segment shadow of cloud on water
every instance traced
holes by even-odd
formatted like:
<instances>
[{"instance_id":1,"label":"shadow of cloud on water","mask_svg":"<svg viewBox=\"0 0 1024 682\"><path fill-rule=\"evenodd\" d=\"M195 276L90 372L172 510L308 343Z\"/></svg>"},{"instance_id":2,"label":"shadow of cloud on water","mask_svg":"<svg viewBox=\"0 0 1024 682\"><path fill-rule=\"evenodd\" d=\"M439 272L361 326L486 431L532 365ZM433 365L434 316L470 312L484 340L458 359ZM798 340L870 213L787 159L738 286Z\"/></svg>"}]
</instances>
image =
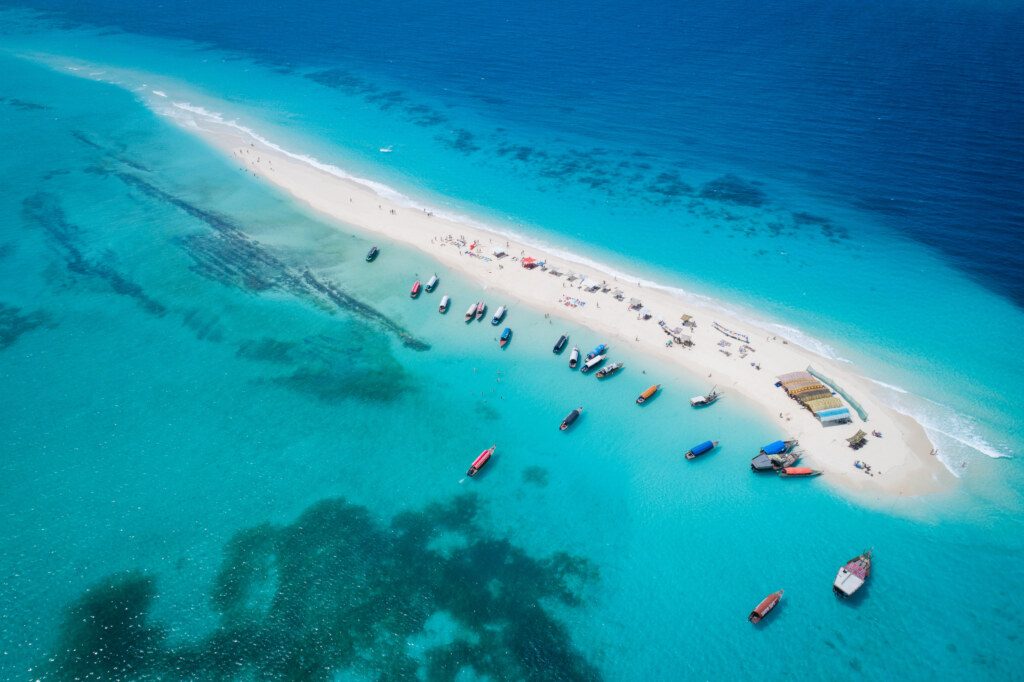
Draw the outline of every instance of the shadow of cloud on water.
<instances>
[{"instance_id":1,"label":"shadow of cloud on water","mask_svg":"<svg viewBox=\"0 0 1024 682\"><path fill-rule=\"evenodd\" d=\"M151 607L158 595L155 578L140 571L114 575L88 590L69 607L54 651L43 658L42 677L62 679L156 678L179 679L334 679L342 670L387 679L419 677L432 680L455 679L461 671L495 679L598 680L598 669L573 645L566 627L548 611L551 604L580 608L586 586L597 580L597 569L585 558L560 553L534 559L507 539L490 535L479 522L477 497L466 495L382 522L366 509L339 498L322 500L288 525L262 524L239 532L228 543L209 597L219 623L208 635L181 645L168 644L165 627L152 622ZM424 633L428 618L443 613L457 626L446 640L412 648L408 643ZM465 540L436 548L437 541L454 535Z\"/></svg>"}]
</instances>

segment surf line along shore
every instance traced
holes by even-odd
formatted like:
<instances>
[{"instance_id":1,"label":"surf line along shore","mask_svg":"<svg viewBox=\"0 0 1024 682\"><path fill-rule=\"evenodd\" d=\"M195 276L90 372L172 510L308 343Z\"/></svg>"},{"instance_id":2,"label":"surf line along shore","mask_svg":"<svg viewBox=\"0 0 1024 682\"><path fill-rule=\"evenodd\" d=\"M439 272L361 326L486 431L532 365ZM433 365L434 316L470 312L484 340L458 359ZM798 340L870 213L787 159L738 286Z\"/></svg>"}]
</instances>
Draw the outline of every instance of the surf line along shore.
<instances>
[{"instance_id":1,"label":"surf line along shore","mask_svg":"<svg viewBox=\"0 0 1024 682\"><path fill-rule=\"evenodd\" d=\"M921 424L883 404L865 379L843 364L817 355L777 334L733 317L719 309L661 288L645 286L636 278L610 272L593 263L577 262L478 225L445 217L388 198L362 182L329 165L287 151L243 127L193 107L176 107L170 119L235 161L240 168L268 182L336 222L412 246L481 285L536 310L586 326L614 345L641 351L659 363L672 363L729 393L730 398L739 395L776 422L778 438L799 438L806 463L827 473L820 479L854 497L877 502L950 490L956 480L936 458ZM871 420L865 425L854 414L854 424L825 427L774 383L778 375L805 369L812 364L858 400ZM517 257L524 254L584 277L587 283L606 282L623 293L620 301L609 292L586 292L564 278L539 269L525 269L510 257L498 259L492 255L497 249ZM686 329L693 342L693 347L666 346L667 336L656 320L663 316L668 327L675 327L683 313L691 315L698 326ZM883 434L862 451L853 451L845 439L861 428ZM713 327L714 321L729 329L740 329L750 336L749 345L727 337ZM638 298L656 317L645 321L629 303ZM854 465L859 459L871 465L871 476ZM471 243L477 244L485 258L469 256ZM566 296L587 304L565 305ZM741 359L740 345L751 347Z\"/></svg>"}]
</instances>

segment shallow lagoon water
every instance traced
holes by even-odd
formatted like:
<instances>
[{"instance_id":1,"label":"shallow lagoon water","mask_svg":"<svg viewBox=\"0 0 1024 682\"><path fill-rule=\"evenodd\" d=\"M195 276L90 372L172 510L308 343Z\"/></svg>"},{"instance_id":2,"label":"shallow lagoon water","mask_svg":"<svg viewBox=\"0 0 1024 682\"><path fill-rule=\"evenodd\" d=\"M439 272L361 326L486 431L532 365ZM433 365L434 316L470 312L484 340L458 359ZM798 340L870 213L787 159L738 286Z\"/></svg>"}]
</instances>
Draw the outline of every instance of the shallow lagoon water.
<instances>
[{"instance_id":1,"label":"shallow lagoon water","mask_svg":"<svg viewBox=\"0 0 1024 682\"><path fill-rule=\"evenodd\" d=\"M484 296L493 310L501 301L444 271L439 292L410 301L407 286L434 271L427 257L388 244L376 264L363 262L369 239L319 222L178 131L123 90L4 57L4 86L22 105L5 104L4 215L0 238L4 460L0 665L6 679L62 678L91 668L107 677L296 674L295 652L305 652L309 675L333 669L360 675L409 672L407 656L441 679L462 663L479 675L516 669L515 676L634 678L739 675L850 678L873 674L922 678L944 673L1007 679L1016 676L1020 601L1009 567L1020 550L1019 476L1012 465L978 470L954 496L866 510L814 482L751 475L746 463L759 446L779 435L735 399L695 413L685 400L707 388L614 347L628 369L604 383L571 372L549 349L563 330L585 349L601 339L513 307L514 341L500 352L493 326L460 321L467 302ZM828 587L839 563L873 545L879 566L865 597L853 603L836 602ZM79 622L83 613L111 619L119 636L98 660L75 655L102 640L102 633ZM786 602L761 629L751 628L745 614L768 592L785 587ZM492 442L500 449L480 478L466 480L468 462ZM714 454L688 464L681 452L708 436L724 441ZM632 402L655 376L666 392L643 409ZM556 430L562 416L580 403L587 413L569 434ZM396 634L388 642L341 635L370 627ZM779 657L779 642L821 653L814 657ZM940 595L925 576L947 579L960 588ZM435 303L446 291L454 297L448 317L438 316ZM305 277L306 271L344 296L327 297Z\"/></svg>"}]
</instances>

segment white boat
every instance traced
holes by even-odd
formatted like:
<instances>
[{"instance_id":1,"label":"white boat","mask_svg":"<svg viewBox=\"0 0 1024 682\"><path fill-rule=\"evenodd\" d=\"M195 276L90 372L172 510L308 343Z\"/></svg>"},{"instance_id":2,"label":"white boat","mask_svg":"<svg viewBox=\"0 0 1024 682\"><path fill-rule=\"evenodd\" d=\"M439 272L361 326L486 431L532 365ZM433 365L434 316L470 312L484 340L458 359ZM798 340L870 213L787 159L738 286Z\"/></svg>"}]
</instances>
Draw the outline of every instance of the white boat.
<instances>
[{"instance_id":1,"label":"white boat","mask_svg":"<svg viewBox=\"0 0 1024 682\"><path fill-rule=\"evenodd\" d=\"M495 326L499 325L507 312L506 306L502 305L496 310L490 323Z\"/></svg>"},{"instance_id":2,"label":"white boat","mask_svg":"<svg viewBox=\"0 0 1024 682\"><path fill-rule=\"evenodd\" d=\"M721 393L717 391L717 387L715 387L708 394L691 398L690 403L691 407L703 407L711 405L721 397Z\"/></svg>"},{"instance_id":3,"label":"white boat","mask_svg":"<svg viewBox=\"0 0 1024 682\"><path fill-rule=\"evenodd\" d=\"M393 145L387 145L389 146L381 147L379 148L379 152L382 153L389 153L393 152Z\"/></svg>"},{"instance_id":4,"label":"white boat","mask_svg":"<svg viewBox=\"0 0 1024 682\"><path fill-rule=\"evenodd\" d=\"M605 360L607 356L603 354L591 358L584 363L580 371L583 373L588 373L592 369L598 366Z\"/></svg>"},{"instance_id":5,"label":"white boat","mask_svg":"<svg viewBox=\"0 0 1024 682\"><path fill-rule=\"evenodd\" d=\"M840 568L834 581L833 590L837 596L845 598L850 597L864 585L870 576L872 565L872 550L867 550L862 554L851 559Z\"/></svg>"},{"instance_id":6,"label":"white boat","mask_svg":"<svg viewBox=\"0 0 1024 682\"><path fill-rule=\"evenodd\" d=\"M579 363L580 357L579 347L575 346L571 352L569 360L569 366L571 369L575 369Z\"/></svg>"},{"instance_id":7,"label":"white boat","mask_svg":"<svg viewBox=\"0 0 1024 682\"><path fill-rule=\"evenodd\" d=\"M438 275L434 274L428 281L425 286L425 290L428 292L432 292L436 287L439 281Z\"/></svg>"},{"instance_id":8,"label":"white boat","mask_svg":"<svg viewBox=\"0 0 1024 682\"><path fill-rule=\"evenodd\" d=\"M480 304L481 303L477 302L471 305L467 310L465 316L465 321L468 322L472 320L476 313L477 309Z\"/></svg>"},{"instance_id":9,"label":"white boat","mask_svg":"<svg viewBox=\"0 0 1024 682\"><path fill-rule=\"evenodd\" d=\"M450 304L450 296L446 294L443 297L439 305L439 313L443 314L446 313Z\"/></svg>"}]
</instances>

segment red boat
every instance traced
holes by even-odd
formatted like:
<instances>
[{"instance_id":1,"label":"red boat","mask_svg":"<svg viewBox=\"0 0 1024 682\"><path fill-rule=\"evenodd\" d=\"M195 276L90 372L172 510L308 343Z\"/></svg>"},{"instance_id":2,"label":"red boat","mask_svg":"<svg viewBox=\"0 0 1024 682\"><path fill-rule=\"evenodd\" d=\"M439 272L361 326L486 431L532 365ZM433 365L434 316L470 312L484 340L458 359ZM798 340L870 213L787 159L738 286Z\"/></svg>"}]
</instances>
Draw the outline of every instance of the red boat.
<instances>
[{"instance_id":1,"label":"red boat","mask_svg":"<svg viewBox=\"0 0 1024 682\"><path fill-rule=\"evenodd\" d=\"M421 289L421 283L418 279L412 287L410 294L411 298L416 298L419 296Z\"/></svg>"},{"instance_id":2,"label":"red boat","mask_svg":"<svg viewBox=\"0 0 1024 682\"><path fill-rule=\"evenodd\" d=\"M493 445L488 449L483 451L474 461L467 472L468 476L473 477L489 460L497 447Z\"/></svg>"},{"instance_id":3,"label":"red boat","mask_svg":"<svg viewBox=\"0 0 1024 682\"><path fill-rule=\"evenodd\" d=\"M754 609L747 618L752 623L757 624L771 612L780 602L783 595L784 590L780 590L764 598Z\"/></svg>"}]
</instances>

